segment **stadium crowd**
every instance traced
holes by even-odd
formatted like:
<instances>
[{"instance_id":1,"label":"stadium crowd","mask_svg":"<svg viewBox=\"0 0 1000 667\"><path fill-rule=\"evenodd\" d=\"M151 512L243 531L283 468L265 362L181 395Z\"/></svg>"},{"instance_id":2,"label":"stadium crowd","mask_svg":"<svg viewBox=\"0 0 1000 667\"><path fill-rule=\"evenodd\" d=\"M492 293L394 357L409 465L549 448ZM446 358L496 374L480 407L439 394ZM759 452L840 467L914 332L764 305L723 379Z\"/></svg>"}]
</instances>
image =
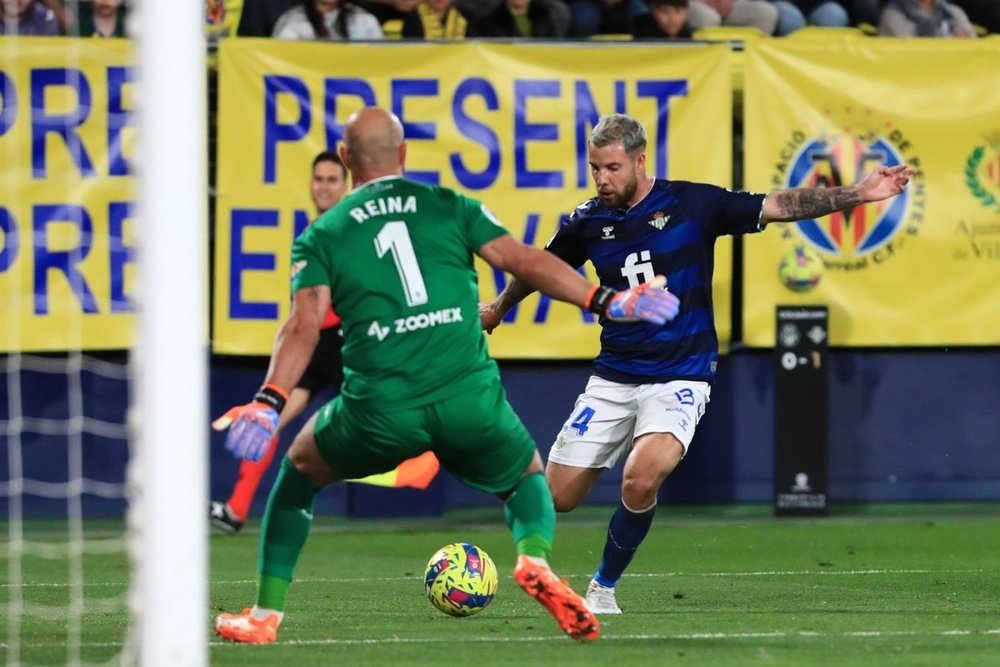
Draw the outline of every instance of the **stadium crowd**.
<instances>
[{"instance_id":1,"label":"stadium crowd","mask_svg":"<svg viewBox=\"0 0 1000 667\"><path fill-rule=\"evenodd\" d=\"M281 26L293 15L312 28L299 33L310 39L459 39L475 37L561 39L688 39L701 29L722 26L753 27L765 35L784 36L810 26L859 29L865 33L895 36L975 37L982 34L1000 32L1000 4L991 0L353 0L243 0L237 35L291 37ZM382 35L359 29L377 23Z\"/></svg>"},{"instance_id":2,"label":"stadium crowd","mask_svg":"<svg viewBox=\"0 0 1000 667\"><path fill-rule=\"evenodd\" d=\"M720 26L752 29L768 36L785 36L809 27L857 29L866 34L902 37L972 38L1000 31L1000 3L995 0L351 0L206 0L206 23L211 34L292 39L372 40L387 39L433 40L475 38L598 39L687 39L703 37L704 31ZM4 34L45 36L126 37L126 20L131 0L4 0L0 24Z\"/></svg>"}]
</instances>

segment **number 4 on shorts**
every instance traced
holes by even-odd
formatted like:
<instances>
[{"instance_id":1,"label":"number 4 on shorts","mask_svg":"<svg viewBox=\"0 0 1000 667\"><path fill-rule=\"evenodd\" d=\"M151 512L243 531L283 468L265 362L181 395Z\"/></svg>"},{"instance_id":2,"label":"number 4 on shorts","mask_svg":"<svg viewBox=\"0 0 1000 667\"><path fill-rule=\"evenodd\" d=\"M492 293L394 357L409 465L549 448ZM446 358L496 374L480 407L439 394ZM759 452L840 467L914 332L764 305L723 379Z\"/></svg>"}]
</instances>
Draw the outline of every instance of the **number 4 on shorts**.
<instances>
[{"instance_id":1,"label":"number 4 on shorts","mask_svg":"<svg viewBox=\"0 0 1000 667\"><path fill-rule=\"evenodd\" d=\"M589 422L595 414L595 409L588 407L584 407L573 420L570 425L571 427L577 429L578 435L583 436L589 428Z\"/></svg>"}]
</instances>

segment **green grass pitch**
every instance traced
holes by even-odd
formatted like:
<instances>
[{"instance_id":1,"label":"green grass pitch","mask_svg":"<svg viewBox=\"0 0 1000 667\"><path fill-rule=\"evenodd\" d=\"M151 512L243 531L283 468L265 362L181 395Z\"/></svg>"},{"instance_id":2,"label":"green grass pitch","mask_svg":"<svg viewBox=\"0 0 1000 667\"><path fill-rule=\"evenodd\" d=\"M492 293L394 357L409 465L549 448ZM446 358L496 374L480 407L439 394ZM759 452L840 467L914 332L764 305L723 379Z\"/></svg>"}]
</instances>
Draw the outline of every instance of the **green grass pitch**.
<instances>
[{"instance_id":1,"label":"green grass pitch","mask_svg":"<svg viewBox=\"0 0 1000 667\"><path fill-rule=\"evenodd\" d=\"M357 665L531 665L852 666L1000 666L1000 504L835 506L829 518L776 520L767 506L661 507L648 538L618 588L622 616L602 618L602 637L585 645L565 638L543 608L517 588L511 577L515 554L499 508L456 511L442 518L398 521L361 521L321 516L303 553L277 645L252 646L224 643L205 629L212 665L264 666ZM448 617L434 609L423 595L422 572L433 551L452 541L471 541L491 553L502 575L495 603L478 615L464 619ZM122 600L128 576L123 557L96 554L84 557L84 609L80 653L85 661L105 662L119 651L127 622ZM254 597L257 542L256 523L244 536L212 535L209 616L251 605ZM581 592L598 561L611 508L586 507L560 519L553 564ZM16 634L23 664L67 664L66 621L25 615ZM56 609L72 601L65 560L23 559L24 602ZM11 627L6 614L0 621L0 658L7 665ZM0 602L7 603L13 593L9 583L0 587ZM0 561L6 583L11 559ZM27 531L47 526L27 524Z\"/></svg>"}]
</instances>

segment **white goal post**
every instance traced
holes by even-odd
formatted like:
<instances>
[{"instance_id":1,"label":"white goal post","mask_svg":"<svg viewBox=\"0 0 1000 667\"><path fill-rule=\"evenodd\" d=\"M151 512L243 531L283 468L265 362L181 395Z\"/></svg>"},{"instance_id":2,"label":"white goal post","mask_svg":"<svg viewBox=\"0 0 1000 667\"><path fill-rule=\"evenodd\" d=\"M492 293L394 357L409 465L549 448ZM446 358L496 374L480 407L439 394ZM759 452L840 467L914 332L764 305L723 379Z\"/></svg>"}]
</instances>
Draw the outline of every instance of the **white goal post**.
<instances>
[{"instance_id":1,"label":"white goal post","mask_svg":"<svg viewBox=\"0 0 1000 667\"><path fill-rule=\"evenodd\" d=\"M207 208L206 71L204 36L205 0L141 0L135 4L139 20L134 24L139 70L139 180L140 314L134 403L138 409L131 421L138 446L133 447L131 486L139 497L130 499L130 534L138 538L132 550L133 586L130 602L133 622L132 647L142 665L202 666L208 663L207 474L207 284L205 268L207 257Z\"/></svg>"}]
</instances>

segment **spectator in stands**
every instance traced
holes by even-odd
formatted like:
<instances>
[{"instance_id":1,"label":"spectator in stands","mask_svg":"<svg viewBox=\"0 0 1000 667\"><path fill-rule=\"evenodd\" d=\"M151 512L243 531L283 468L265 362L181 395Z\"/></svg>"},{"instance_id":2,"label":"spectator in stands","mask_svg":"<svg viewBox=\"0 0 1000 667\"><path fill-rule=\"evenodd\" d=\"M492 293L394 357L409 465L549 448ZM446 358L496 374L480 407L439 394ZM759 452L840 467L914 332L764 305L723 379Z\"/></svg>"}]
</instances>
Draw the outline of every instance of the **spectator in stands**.
<instances>
[{"instance_id":1,"label":"spectator in stands","mask_svg":"<svg viewBox=\"0 0 1000 667\"><path fill-rule=\"evenodd\" d=\"M766 0L691 0L689 23L694 30L705 27L712 27L721 25L730 26L747 26L756 28L766 35L773 35L778 22L778 9Z\"/></svg>"},{"instance_id":2,"label":"spectator in stands","mask_svg":"<svg viewBox=\"0 0 1000 667\"><path fill-rule=\"evenodd\" d=\"M889 0L883 10L880 18L879 35L898 37L922 37L975 38L977 35L966 14L961 8L944 0Z\"/></svg>"},{"instance_id":3,"label":"spectator in stands","mask_svg":"<svg viewBox=\"0 0 1000 667\"><path fill-rule=\"evenodd\" d=\"M67 34L68 28L74 24L76 20L73 11L66 6L66 0L40 0L41 4L47 7L53 11L58 23L60 34Z\"/></svg>"},{"instance_id":4,"label":"spectator in stands","mask_svg":"<svg viewBox=\"0 0 1000 667\"><path fill-rule=\"evenodd\" d=\"M368 6L381 23L386 37L422 40L436 40L461 39L477 35L475 23L469 19L463 11L454 6L453 0L421 0L417 3L410 0L379 0Z\"/></svg>"},{"instance_id":5,"label":"spectator in stands","mask_svg":"<svg viewBox=\"0 0 1000 667\"><path fill-rule=\"evenodd\" d=\"M981 26L990 33L1000 33L1000 2L997 0L950 0L951 4L955 5L964 10L971 23Z\"/></svg>"},{"instance_id":6,"label":"spectator in stands","mask_svg":"<svg viewBox=\"0 0 1000 667\"><path fill-rule=\"evenodd\" d=\"M117 38L126 38L126 25L127 9L123 0L94 0L90 2L80 2L77 9L78 15L76 23L68 29L68 33L82 37Z\"/></svg>"},{"instance_id":7,"label":"spectator in stands","mask_svg":"<svg viewBox=\"0 0 1000 667\"><path fill-rule=\"evenodd\" d=\"M566 36L569 26L569 9L559 0L503 0L493 11L477 22L476 32L479 37L502 38L508 37L537 38L560 38Z\"/></svg>"},{"instance_id":8,"label":"spectator in stands","mask_svg":"<svg viewBox=\"0 0 1000 667\"><path fill-rule=\"evenodd\" d=\"M3 0L3 12L0 18L0 31L4 34L11 34L37 36L57 36L61 34L59 24L55 13L50 9L36 0Z\"/></svg>"},{"instance_id":9,"label":"spectator in stands","mask_svg":"<svg viewBox=\"0 0 1000 667\"><path fill-rule=\"evenodd\" d=\"M383 32L377 19L371 14L357 6L344 0L301 0L300 4L293 7L280 16L274 29L273 37L281 39L357 40L378 40L383 38Z\"/></svg>"},{"instance_id":10,"label":"spectator in stands","mask_svg":"<svg viewBox=\"0 0 1000 667\"><path fill-rule=\"evenodd\" d=\"M636 19L633 37L638 40L651 39L687 39L692 37L692 31L688 21L690 10L689 0L648 0L651 14L641 16Z\"/></svg>"},{"instance_id":11,"label":"spectator in stands","mask_svg":"<svg viewBox=\"0 0 1000 667\"><path fill-rule=\"evenodd\" d=\"M588 38L594 35L632 35L634 28L634 21L639 16L649 14L649 6L642 0L570 0L569 5L571 20L570 35L579 38Z\"/></svg>"},{"instance_id":12,"label":"spectator in stands","mask_svg":"<svg viewBox=\"0 0 1000 667\"><path fill-rule=\"evenodd\" d=\"M878 25L882 2L879 0L850 0L844 3L851 18L852 25L868 24L874 28Z\"/></svg>"},{"instance_id":13,"label":"spectator in stands","mask_svg":"<svg viewBox=\"0 0 1000 667\"><path fill-rule=\"evenodd\" d=\"M270 37L279 18L288 10L297 5L296 0L244 0L236 35L243 37Z\"/></svg>"},{"instance_id":14,"label":"spectator in stands","mask_svg":"<svg viewBox=\"0 0 1000 667\"><path fill-rule=\"evenodd\" d=\"M850 25L850 20L846 7L842 4L834 0L771 0L778 10L779 17L776 32L777 36L784 36L810 25L825 27L845 27Z\"/></svg>"}]
</instances>

